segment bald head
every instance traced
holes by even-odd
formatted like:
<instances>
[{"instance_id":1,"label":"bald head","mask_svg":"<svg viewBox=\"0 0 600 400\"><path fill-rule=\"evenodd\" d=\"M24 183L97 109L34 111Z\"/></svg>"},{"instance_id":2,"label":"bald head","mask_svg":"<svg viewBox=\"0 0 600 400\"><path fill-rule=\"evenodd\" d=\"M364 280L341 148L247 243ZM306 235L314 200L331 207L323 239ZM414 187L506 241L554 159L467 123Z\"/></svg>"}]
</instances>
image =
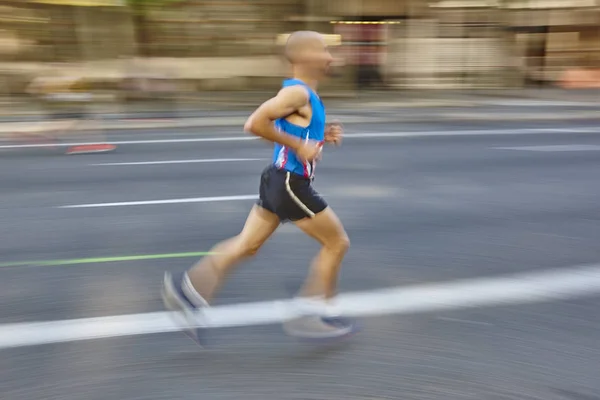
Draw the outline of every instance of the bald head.
<instances>
[{"instance_id":1,"label":"bald head","mask_svg":"<svg viewBox=\"0 0 600 400\"><path fill-rule=\"evenodd\" d=\"M284 55L289 62L294 63L300 59L303 52L312 48L325 48L325 41L320 33L312 31L298 31L293 33L289 36L284 49Z\"/></svg>"}]
</instances>

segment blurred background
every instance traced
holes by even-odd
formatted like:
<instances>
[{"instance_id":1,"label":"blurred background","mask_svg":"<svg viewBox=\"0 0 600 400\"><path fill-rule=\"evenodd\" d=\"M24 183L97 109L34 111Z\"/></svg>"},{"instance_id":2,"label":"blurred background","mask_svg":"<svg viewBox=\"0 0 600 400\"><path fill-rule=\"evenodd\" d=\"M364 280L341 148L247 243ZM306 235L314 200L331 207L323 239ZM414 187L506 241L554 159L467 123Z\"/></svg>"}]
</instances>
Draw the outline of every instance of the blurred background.
<instances>
[{"instance_id":1,"label":"blurred background","mask_svg":"<svg viewBox=\"0 0 600 400\"><path fill-rule=\"evenodd\" d=\"M324 97L353 97L362 91L392 91L397 94L418 89L478 90L553 87L600 87L600 7L597 0L506 0L502 1L456 0L429 1L363 0L267 0L245 1L214 0L4 0L0 4L0 88L4 113L14 114L31 105L26 97L28 86L36 79L51 82L61 76L77 80L106 108L152 100L161 103L160 109L187 108L194 102L243 102L240 92L273 93L287 71L279 56L279 46L285 34L295 30L310 29L327 34L337 60L335 75L322 90Z\"/></svg>"}]
</instances>

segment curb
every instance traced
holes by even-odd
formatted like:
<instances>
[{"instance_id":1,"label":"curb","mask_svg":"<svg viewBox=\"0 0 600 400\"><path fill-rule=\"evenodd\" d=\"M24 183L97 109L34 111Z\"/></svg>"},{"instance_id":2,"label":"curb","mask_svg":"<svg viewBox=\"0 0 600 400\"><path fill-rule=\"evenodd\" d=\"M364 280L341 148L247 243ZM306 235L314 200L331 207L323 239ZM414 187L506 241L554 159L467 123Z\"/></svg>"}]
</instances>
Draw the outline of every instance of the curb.
<instances>
[{"instance_id":1,"label":"curb","mask_svg":"<svg viewBox=\"0 0 600 400\"><path fill-rule=\"evenodd\" d=\"M442 116L442 120L471 121L499 122L506 121L555 121L584 120L591 120L600 121L600 112L590 112L588 113L556 114L541 114L519 115L497 115L489 116L477 114L465 115L457 114Z\"/></svg>"},{"instance_id":2,"label":"curb","mask_svg":"<svg viewBox=\"0 0 600 400\"><path fill-rule=\"evenodd\" d=\"M495 115L491 116L487 115L471 114L459 115L461 114L439 114L430 116L406 117L384 117L339 115L333 114L329 116L332 118L338 118L344 125L358 124L381 123L431 123L449 121L459 121L498 122L509 121L516 122L520 121L524 122L531 121L550 121L589 120L600 121L600 113L595 112L593 113L560 115L561 114L527 115L509 115L501 116ZM106 127L106 129L132 130L149 129L174 128L215 127L241 127L245 122L247 118L227 118L217 121L196 121L169 123L166 122L161 124L151 123L116 127L112 128Z\"/></svg>"},{"instance_id":3,"label":"curb","mask_svg":"<svg viewBox=\"0 0 600 400\"><path fill-rule=\"evenodd\" d=\"M363 112L371 112L397 110L407 110L427 108L470 108L487 104L480 102L458 100L454 101L438 100L417 100L409 102L405 101L383 101L366 100L362 101L350 102L328 106L329 113L356 113L356 110L363 110ZM129 115L121 119L130 119L143 118L143 115L155 113L165 113L165 110L143 110L138 113L134 112L123 112L121 113L110 110L99 114L120 115ZM235 104L229 103L228 106L234 109L233 113L248 115L256 109L256 103L252 104ZM2 118L14 118L15 116L32 117L38 117L44 114L38 111L24 111L15 113L0 112L0 124L2 124ZM220 113L224 112L223 108L213 109L210 108L206 109L202 108L196 111L207 113L215 112ZM182 113L194 112L194 109L182 109ZM135 117L136 113L142 115L141 117ZM21 122L29 122L27 121L18 121ZM179 111L174 111L175 114Z\"/></svg>"},{"instance_id":4,"label":"curb","mask_svg":"<svg viewBox=\"0 0 600 400\"><path fill-rule=\"evenodd\" d=\"M495 123L502 122L569 121L595 121L600 123L600 112L589 112L588 113L554 114L496 115L474 114L462 114L458 113L446 114L440 113L430 116L412 116L405 117L399 116L385 117L346 115L331 115L331 118L339 118L345 125L359 124L404 123L425 123L470 121ZM240 127L246 122L246 117L219 117L217 118L202 118L191 121L185 121L179 120L158 122L154 121L119 124L104 124L103 129L108 131L115 130L131 131L142 130L170 129L216 127ZM0 123L0 137L21 133L31 132L32 123ZM88 129L91 131L96 129Z\"/></svg>"}]
</instances>

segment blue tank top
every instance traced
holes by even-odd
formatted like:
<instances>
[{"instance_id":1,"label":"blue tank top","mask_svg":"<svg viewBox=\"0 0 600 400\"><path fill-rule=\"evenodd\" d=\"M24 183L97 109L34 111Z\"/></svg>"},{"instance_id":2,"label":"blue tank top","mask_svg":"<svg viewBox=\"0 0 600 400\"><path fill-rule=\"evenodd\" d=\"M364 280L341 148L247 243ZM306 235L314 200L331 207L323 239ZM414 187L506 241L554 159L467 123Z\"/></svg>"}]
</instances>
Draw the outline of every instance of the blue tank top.
<instances>
[{"instance_id":1,"label":"blue tank top","mask_svg":"<svg viewBox=\"0 0 600 400\"><path fill-rule=\"evenodd\" d=\"M280 130L290 135L298 137L306 141L311 140L318 141L322 147L324 140L324 136L326 116L325 108L319 96L307 85L302 81L295 79L288 79L283 82L283 87L302 85L307 89L309 96L309 100L312 111L312 116L308 127L301 127L289 122L283 118L275 121L275 126ZM314 176L316 161L305 163L299 160L295 153L290 149L280 144L276 143L274 147L273 160L273 164L279 169L283 169L304 177L312 179Z\"/></svg>"}]
</instances>

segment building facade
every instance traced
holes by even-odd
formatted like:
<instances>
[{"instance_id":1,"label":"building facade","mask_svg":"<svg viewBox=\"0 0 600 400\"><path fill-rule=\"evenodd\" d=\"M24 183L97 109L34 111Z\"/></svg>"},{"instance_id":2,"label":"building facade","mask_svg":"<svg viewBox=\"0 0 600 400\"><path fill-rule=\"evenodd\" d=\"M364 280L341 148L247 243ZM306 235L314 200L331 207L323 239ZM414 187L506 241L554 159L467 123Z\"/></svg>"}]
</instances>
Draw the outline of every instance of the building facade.
<instances>
[{"instance_id":1,"label":"building facade","mask_svg":"<svg viewBox=\"0 0 600 400\"><path fill-rule=\"evenodd\" d=\"M279 52L277 36L299 29L317 30L340 38L340 46L334 46L334 52L341 60L333 85L382 86L395 88L494 87L530 85L556 81L563 70L576 67L600 68L600 0L288 0L191 0L166 3L159 7L128 8L123 0L5 0L7 10L0 19L0 29L28 45L3 57L13 60L50 61L97 60L132 56L170 58L256 58L273 56Z\"/></svg>"}]
</instances>

